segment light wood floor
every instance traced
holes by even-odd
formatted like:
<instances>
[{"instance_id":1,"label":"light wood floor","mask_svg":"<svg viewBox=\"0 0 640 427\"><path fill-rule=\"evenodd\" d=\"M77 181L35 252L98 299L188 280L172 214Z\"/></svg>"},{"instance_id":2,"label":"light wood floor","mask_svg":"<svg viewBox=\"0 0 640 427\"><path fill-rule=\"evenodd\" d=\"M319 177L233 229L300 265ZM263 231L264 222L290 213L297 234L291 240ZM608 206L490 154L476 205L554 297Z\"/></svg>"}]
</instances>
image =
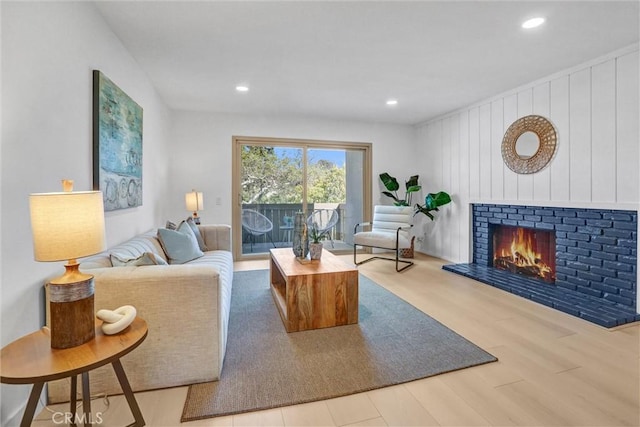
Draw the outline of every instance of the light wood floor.
<instances>
[{"instance_id":1,"label":"light wood floor","mask_svg":"<svg viewBox=\"0 0 640 427\"><path fill-rule=\"evenodd\" d=\"M258 412L191 422L182 425L225 426L438 426L640 426L640 323L609 330L466 278L441 270L443 261L418 254L414 267L402 273L396 273L391 262L377 261L358 267L362 273L499 358L499 362L467 369L405 384L336 399ZM178 426L187 387L135 394L148 426ZM111 406L103 416L102 426L121 426L133 421L122 396L110 397ZM268 268L267 260L236 263L236 270ZM43 410L34 426L56 426L49 412ZM100 411L101 401L95 401L93 410ZM66 406L56 406L54 410L67 410Z\"/></svg>"}]
</instances>

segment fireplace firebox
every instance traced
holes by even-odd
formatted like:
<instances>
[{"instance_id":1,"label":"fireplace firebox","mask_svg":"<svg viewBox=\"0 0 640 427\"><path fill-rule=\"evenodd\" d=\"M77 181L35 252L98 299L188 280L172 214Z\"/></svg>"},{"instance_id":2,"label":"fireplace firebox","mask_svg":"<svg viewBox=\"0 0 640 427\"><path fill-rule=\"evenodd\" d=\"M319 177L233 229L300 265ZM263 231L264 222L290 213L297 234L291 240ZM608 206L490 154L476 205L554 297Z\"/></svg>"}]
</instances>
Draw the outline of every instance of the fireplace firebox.
<instances>
[{"instance_id":1,"label":"fireplace firebox","mask_svg":"<svg viewBox=\"0 0 640 427\"><path fill-rule=\"evenodd\" d=\"M549 284L554 284L556 275L556 262L555 233L547 230L539 230L531 228L507 226L503 225L493 225L490 229L493 256L492 261L495 268L512 272L543 281Z\"/></svg>"}]
</instances>

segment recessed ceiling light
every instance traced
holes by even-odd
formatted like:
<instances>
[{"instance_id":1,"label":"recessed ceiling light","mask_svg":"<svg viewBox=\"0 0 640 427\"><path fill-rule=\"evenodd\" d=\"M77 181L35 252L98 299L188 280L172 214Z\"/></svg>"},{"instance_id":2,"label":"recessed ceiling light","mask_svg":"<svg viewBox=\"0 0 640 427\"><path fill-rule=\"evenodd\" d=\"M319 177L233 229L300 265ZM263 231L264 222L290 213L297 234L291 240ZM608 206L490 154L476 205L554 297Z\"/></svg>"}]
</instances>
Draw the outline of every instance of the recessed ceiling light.
<instances>
[{"instance_id":1,"label":"recessed ceiling light","mask_svg":"<svg viewBox=\"0 0 640 427\"><path fill-rule=\"evenodd\" d=\"M241 92L247 92L249 91L249 87L244 85L240 85L236 86L236 91Z\"/></svg>"},{"instance_id":2,"label":"recessed ceiling light","mask_svg":"<svg viewBox=\"0 0 640 427\"><path fill-rule=\"evenodd\" d=\"M522 28L526 29L530 29L535 28L541 25L545 22L545 18L541 17L536 17L531 19L530 19L522 23Z\"/></svg>"},{"instance_id":3,"label":"recessed ceiling light","mask_svg":"<svg viewBox=\"0 0 640 427\"><path fill-rule=\"evenodd\" d=\"M393 106L397 105L398 103L399 102L395 99L390 99L386 101L386 105Z\"/></svg>"}]
</instances>

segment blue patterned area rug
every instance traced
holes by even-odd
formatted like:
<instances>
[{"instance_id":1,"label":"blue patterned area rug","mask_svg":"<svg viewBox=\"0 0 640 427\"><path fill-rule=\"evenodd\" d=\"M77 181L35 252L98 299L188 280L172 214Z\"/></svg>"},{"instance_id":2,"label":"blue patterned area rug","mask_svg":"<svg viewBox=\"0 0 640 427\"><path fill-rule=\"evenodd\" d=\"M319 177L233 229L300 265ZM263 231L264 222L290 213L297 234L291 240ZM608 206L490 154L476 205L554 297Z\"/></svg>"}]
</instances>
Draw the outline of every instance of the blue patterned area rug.
<instances>
[{"instance_id":1,"label":"blue patterned area rug","mask_svg":"<svg viewBox=\"0 0 640 427\"><path fill-rule=\"evenodd\" d=\"M359 324L292 333L286 333L269 289L269 270L255 270L234 273L227 349L220 381L191 385L189 389L181 422L279 407L337 397L407 382L495 361L495 357L362 275L359 276Z\"/></svg>"}]
</instances>

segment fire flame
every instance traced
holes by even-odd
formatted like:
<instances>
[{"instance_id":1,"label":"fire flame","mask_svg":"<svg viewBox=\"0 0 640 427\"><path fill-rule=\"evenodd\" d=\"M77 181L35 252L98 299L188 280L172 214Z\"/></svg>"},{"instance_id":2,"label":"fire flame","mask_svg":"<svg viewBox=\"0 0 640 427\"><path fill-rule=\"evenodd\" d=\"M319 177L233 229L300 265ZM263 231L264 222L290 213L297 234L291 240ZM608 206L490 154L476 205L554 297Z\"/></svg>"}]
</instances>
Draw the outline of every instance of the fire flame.
<instances>
[{"instance_id":1,"label":"fire flame","mask_svg":"<svg viewBox=\"0 0 640 427\"><path fill-rule=\"evenodd\" d=\"M518 228L511 242L510 248L502 248L500 252L500 257L504 259L509 259L515 266L524 268L533 267L538 271L538 275L545 278L552 273L552 268L542 261L542 255L534 250L533 246L532 235L529 233L525 233L524 229Z\"/></svg>"}]
</instances>

